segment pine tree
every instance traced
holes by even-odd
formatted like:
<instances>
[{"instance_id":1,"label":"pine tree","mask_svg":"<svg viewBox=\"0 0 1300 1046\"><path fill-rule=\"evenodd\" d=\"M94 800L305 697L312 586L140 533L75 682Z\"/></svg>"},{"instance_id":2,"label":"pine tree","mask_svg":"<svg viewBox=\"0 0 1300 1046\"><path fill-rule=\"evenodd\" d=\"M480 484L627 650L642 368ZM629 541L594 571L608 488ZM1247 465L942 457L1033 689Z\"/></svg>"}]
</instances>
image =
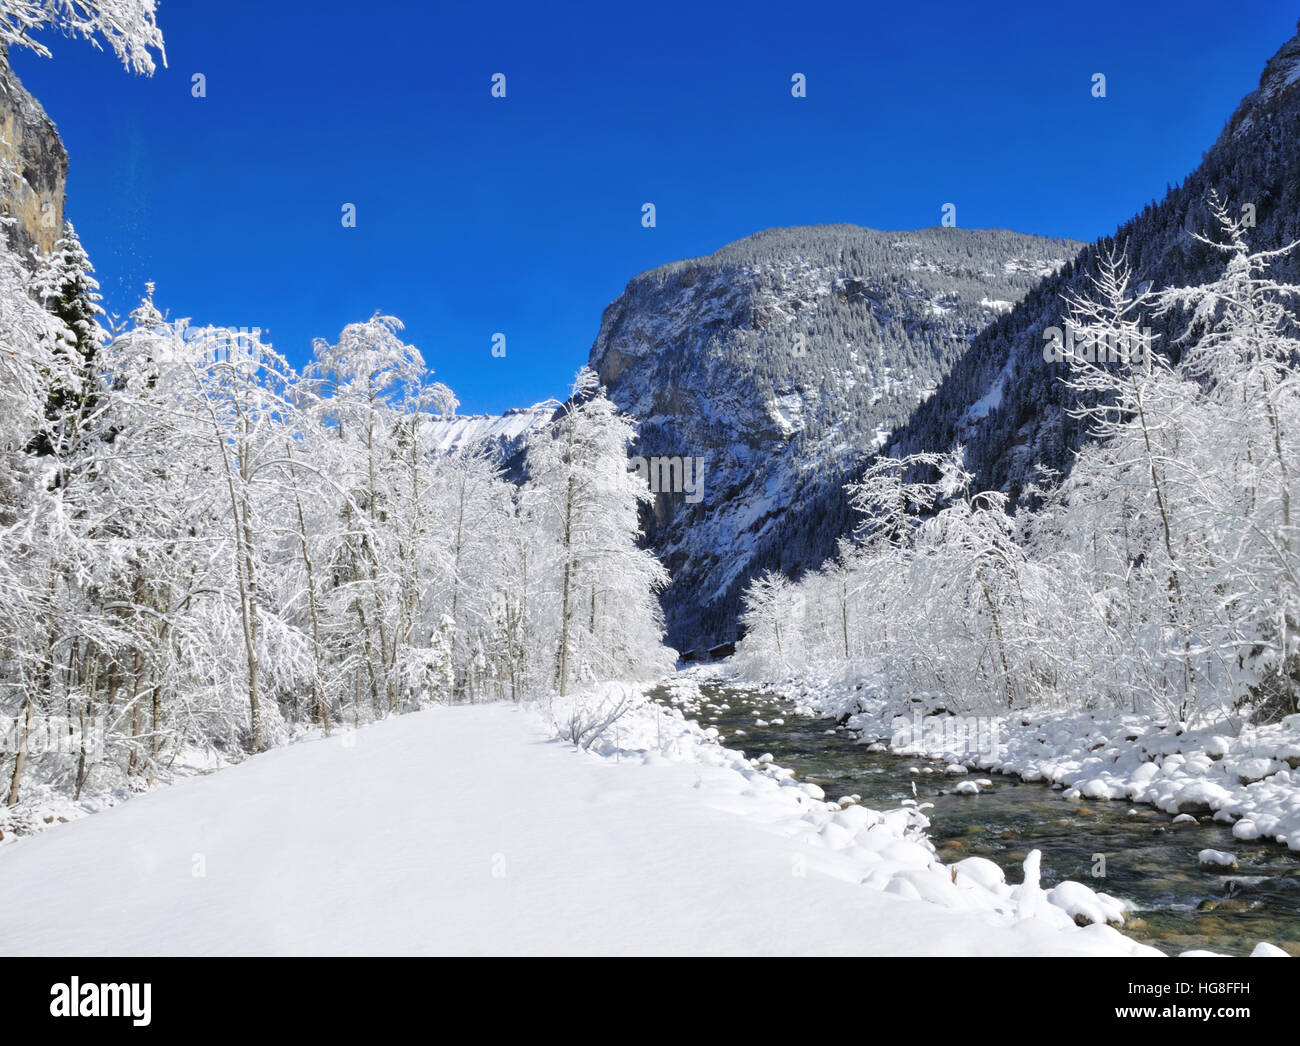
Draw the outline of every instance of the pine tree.
<instances>
[{"instance_id":1,"label":"pine tree","mask_svg":"<svg viewBox=\"0 0 1300 1046\"><path fill-rule=\"evenodd\" d=\"M66 223L63 234L49 253L37 255L32 287L32 294L60 323L53 350L64 363L64 375L56 379L52 374L46 397L45 416L49 426L38 436L36 453L51 454L54 441L74 438L96 407L98 400L96 389L102 364L101 353L108 336L99 319L104 313L94 269L71 223Z\"/></svg>"}]
</instances>

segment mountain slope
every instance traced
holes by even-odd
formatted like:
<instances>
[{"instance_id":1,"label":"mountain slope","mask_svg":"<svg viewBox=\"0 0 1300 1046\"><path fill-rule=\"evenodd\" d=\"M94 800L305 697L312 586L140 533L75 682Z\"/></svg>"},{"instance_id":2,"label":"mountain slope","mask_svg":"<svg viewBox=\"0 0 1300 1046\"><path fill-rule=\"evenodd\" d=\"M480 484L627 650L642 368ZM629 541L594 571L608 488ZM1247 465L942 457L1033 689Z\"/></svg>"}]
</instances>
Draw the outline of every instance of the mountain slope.
<instances>
[{"instance_id":1,"label":"mountain slope","mask_svg":"<svg viewBox=\"0 0 1300 1046\"><path fill-rule=\"evenodd\" d=\"M1251 240L1258 248L1274 248L1300 239L1300 34L1285 43L1266 65L1258 89L1242 101L1199 166L1185 181L1118 228L1117 232L1085 247L1078 257L1031 289L1016 306L977 335L934 392L896 433L885 452L899 454L946 449L961 441L978 489L1001 489L1018 498L1039 462L1064 474L1088 433L1066 413L1069 403L1058 366L1042 361L1045 329L1063 324L1062 294L1086 295L1099 256L1116 247L1128 252L1136 284L1148 281L1155 287L1203 282L1218 271L1223 257L1189 235L1193 231L1214 236L1215 226L1204 201L1212 188L1239 214L1243 203L1254 204L1257 224ZM866 458L806 485L799 501L752 552L753 567L780 569L793 576L817 566L835 553L837 540L850 534L855 522L842 487L864 471ZM1182 319L1148 316L1145 323L1160 336L1157 345L1168 345L1182 330ZM1300 255L1294 254L1276 265L1277 276L1300 283Z\"/></svg>"},{"instance_id":2,"label":"mountain slope","mask_svg":"<svg viewBox=\"0 0 1300 1046\"><path fill-rule=\"evenodd\" d=\"M557 401L550 400L525 408L508 409L501 415L456 415L432 420L433 441L440 452L448 454L471 453L482 453L496 460L507 461L524 449L532 433L553 418L560 405Z\"/></svg>"},{"instance_id":3,"label":"mountain slope","mask_svg":"<svg viewBox=\"0 0 1300 1046\"><path fill-rule=\"evenodd\" d=\"M1019 494L1035 464L1040 462L1064 472L1086 433L1064 413L1067 402L1059 366L1042 361L1043 330L1062 323L1061 295L1086 295L1099 256L1114 247L1127 251L1136 283L1149 281L1153 287L1204 282L1220 270L1223 256L1192 238L1192 231L1213 237L1218 233L1204 201L1212 189L1239 215L1243 204L1254 205L1257 224L1250 241L1258 248L1275 248L1300 238L1300 33L1286 43L1266 65L1258 89L1242 101L1200 166L1178 187L1081 253L1077 260L1034 289L1017 308L976 339L936 392L899 433L896 446L904 453L922 449L944 449L958 441L966 442L968 460L982 486ZM1160 337L1158 345L1169 345L1181 330L1181 320L1164 321L1152 316L1146 322ZM1280 261L1275 271L1282 278L1300 282L1300 255ZM999 387L997 402L987 412L973 408Z\"/></svg>"},{"instance_id":4,"label":"mountain slope","mask_svg":"<svg viewBox=\"0 0 1300 1046\"><path fill-rule=\"evenodd\" d=\"M1080 244L996 230L928 229L911 232L882 232L844 225L769 230L738 241L705 258L679 262L641 274L606 311L589 359L616 403L637 418L640 436L635 453L645 458L689 458L688 481L702 468L702 489L661 489L646 520L647 541L674 575L664 599L670 642L684 651L731 639L739 591L755 569L754 554L824 475L838 474L876 449L926 398L976 334L1075 254Z\"/></svg>"}]
</instances>

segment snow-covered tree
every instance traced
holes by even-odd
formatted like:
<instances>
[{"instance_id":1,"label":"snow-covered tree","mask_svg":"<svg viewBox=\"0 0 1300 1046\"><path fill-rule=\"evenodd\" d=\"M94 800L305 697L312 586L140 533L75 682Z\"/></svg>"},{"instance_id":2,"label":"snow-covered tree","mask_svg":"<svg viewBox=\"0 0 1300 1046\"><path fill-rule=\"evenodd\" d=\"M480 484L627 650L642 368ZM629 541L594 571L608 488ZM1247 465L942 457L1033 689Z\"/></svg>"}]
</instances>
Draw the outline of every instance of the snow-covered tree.
<instances>
[{"instance_id":1,"label":"snow-covered tree","mask_svg":"<svg viewBox=\"0 0 1300 1046\"><path fill-rule=\"evenodd\" d=\"M522 491L482 457L439 452L432 427L457 407L452 391L432 380L418 349L401 341L399 321L382 315L344 328L337 343L318 342L316 360L303 376L256 333L168 320L148 292L125 328L109 335L100 328L92 271L71 229L32 275L0 245L0 397L0 457L0 713L22 724L0 756L8 805L24 803L25 783L68 792L146 787L187 747L202 746L234 759L287 741L300 726L362 722L430 702L541 697L556 686L654 674L671 666L655 599L666 573L637 543L637 508L651 495L627 474L631 427L584 376L568 411L529 457L530 479ZM104 722L103 747L55 755L28 744L43 717L58 714L75 723Z\"/></svg>"},{"instance_id":2,"label":"snow-covered tree","mask_svg":"<svg viewBox=\"0 0 1300 1046\"><path fill-rule=\"evenodd\" d=\"M98 49L105 41L127 70L152 76L156 68L154 53L166 64L163 38L156 21L157 0L0 0L0 43L6 47L19 46L30 48L43 57L50 57L51 51L34 35L49 28L67 36L87 39Z\"/></svg>"},{"instance_id":3,"label":"snow-covered tree","mask_svg":"<svg viewBox=\"0 0 1300 1046\"><path fill-rule=\"evenodd\" d=\"M1296 245L1252 252L1241 224L1216 197L1208 205L1220 224L1219 236L1198 238L1225 258L1222 274L1202 284L1152 292L1136 288L1127 260L1115 252L1098 260L1091 296L1066 299L1068 335L1055 347L1075 413L1094 430L1064 484L1039 492L1039 508L1011 518L1002 492L972 492L959 451L879 460L848 493L864 518L856 546L792 586L784 577L766 575L749 588L740 663L757 673L870 658L885 689L896 695L935 694L952 710L1001 709L1031 704L1109 705L1179 723L1207 716L1274 716L1296 711L1300 685L1300 587L1293 479L1300 468L1300 388L1292 370L1300 352L1297 288L1278 281L1269 270ZM1153 312L1185 330L1170 351L1160 351L1145 325Z\"/></svg>"},{"instance_id":4,"label":"snow-covered tree","mask_svg":"<svg viewBox=\"0 0 1300 1046\"><path fill-rule=\"evenodd\" d=\"M653 556L635 545L640 529L638 508L654 496L629 473L628 451L635 434L632 423L621 415L601 389L591 368L580 369L560 418L530 445L527 463L530 481L524 496L536 524L553 544L543 552L542 570L550 570L558 581L558 591L552 593L555 617L555 686L562 697L574 680L618 677L667 664L661 643L663 627L655 595L668 581L667 573Z\"/></svg>"}]
</instances>

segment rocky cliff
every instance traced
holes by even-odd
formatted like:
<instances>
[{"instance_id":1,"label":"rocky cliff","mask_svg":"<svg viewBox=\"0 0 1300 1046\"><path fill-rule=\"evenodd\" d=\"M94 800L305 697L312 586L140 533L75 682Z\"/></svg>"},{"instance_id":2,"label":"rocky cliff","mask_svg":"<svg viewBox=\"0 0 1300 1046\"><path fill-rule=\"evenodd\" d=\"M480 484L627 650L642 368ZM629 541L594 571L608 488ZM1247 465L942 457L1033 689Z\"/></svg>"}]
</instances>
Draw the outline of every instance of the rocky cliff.
<instances>
[{"instance_id":1,"label":"rocky cliff","mask_svg":"<svg viewBox=\"0 0 1300 1046\"><path fill-rule=\"evenodd\" d=\"M10 66L7 54L0 48L0 210L15 220L6 226L5 234L11 247L27 260L33 247L49 251L63 228L68 157L56 128L39 103L24 87Z\"/></svg>"},{"instance_id":2,"label":"rocky cliff","mask_svg":"<svg viewBox=\"0 0 1300 1046\"><path fill-rule=\"evenodd\" d=\"M606 311L589 359L617 404L637 419L640 435L634 453L648 460L657 498L645 521L647 540L674 576L664 601L671 642L685 652L733 639L741 588L756 571L810 556L800 532L787 533L786 522L822 480L868 457L924 401L978 332L1012 308L1029 289L1073 258L1081 244L996 230L928 229L911 232L882 232L844 225L770 230L734 243L705 258L675 263L638 276Z\"/></svg>"},{"instance_id":3,"label":"rocky cliff","mask_svg":"<svg viewBox=\"0 0 1300 1046\"><path fill-rule=\"evenodd\" d=\"M1004 490L1016 498L1039 463L1061 472L1068 471L1075 451L1088 436L1084 424L1070 415L1071 400L1052 365L1043 361L1043 330L1063 322L1062 296L1089 295L1098 259L1114 248L1128 255L1136 283L1156 288L1203 283L1222 270L1222 254L1194 239L1193 232L1216 238L1219 232L1205 202L1213 190L1236 216L1251 216L1256 225L1247 234L1255 249L1275 249L1300 239L1300 34L1284 43L1264 67L1258 89L1243 99L1198 167L1163 197L1081 252L1077 259L1043 282L997 324L982 332L937 390L896 436L899 451L940 450L962 441L980 487ZM1181 331L1183 318L1148 315L1144 321L1158 335L1158 345L1173 346ZM1300 251L1275 261L1274 275L1300 283Z\"/></svg>"},{"instance_id":4,"label":"rocky cliff","mask_svg":"<svg viewBox=\"0 0 1300 1046\"><path fill-rule=\"evenodd\" d=\"M938 385L880 449L891 454L944 450L963 443L977 489L999 489L1018 500L1039 463L1064 474L1070 469L1076 450L1090 437L1084 423L1070 414L1074 403L1057 370L1043 360L1043 331L1063 323L1062 296L1088 295L1099 258L1115 248L1127 254L1136 283L1156 287L1203 283L1222 270L1223 255L1197 241L1192 232L1215 235L1215 224L1205 201L1213 189L1235 214L1253 213L1256 224L1248 236L1257 249L1275 249L1300 239L1300 34L1284 43L1263 69L1258 89L1243 99L1198 167L1184 181L1051 274L975 336ZM856 524L843 487L858 478L872 457L837 463L803 488L775 527L762 536L750 554L751 562L795 576L822 563ZM1174 345L1185 318L1148 314L1143 320L1158 336L1157 345ZM1300 284L1300 253L1275 260L1274 275ZM739 591L719 605L735 606Z\"/></svg>"}]
</instances>

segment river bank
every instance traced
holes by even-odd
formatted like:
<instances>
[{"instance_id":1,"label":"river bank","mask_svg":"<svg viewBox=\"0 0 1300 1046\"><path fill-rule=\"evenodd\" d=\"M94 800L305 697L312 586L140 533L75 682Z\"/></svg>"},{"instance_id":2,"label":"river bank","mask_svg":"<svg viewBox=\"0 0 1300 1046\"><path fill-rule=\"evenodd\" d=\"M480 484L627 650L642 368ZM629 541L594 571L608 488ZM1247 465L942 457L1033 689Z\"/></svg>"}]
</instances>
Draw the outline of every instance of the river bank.
<instances>
[{"instance_id":1,"label":"river bank","mask_svg":"<svg viewBox=\"0 0 1300 1046\"><path fill-rule=\"evenodd\" d=\"M1104 924L1082 927L1038 883L1033 859L1029 883L1009 885L991 862L940 863L919 829L925 818L913 807L835 809L817 786L715 743L717 733L644 700L584 750L554 737L570 709L559 700L544 709L499 705L437 707L265 753L232 767L152 791L111 809L13 843L0 852L0 874L21 904L0 909L0 952L11 955L412 955L416 954L955 955L1141 955L1157 953Z\"/></svg>"},{"instance_id":2,"label":"river bank","mask_svg":"<svg viewBox=\"0 0 1300 1046\"><path fill-rule=\"evenodd\" d=\"M1300 855L1270 840L1234 840L1230 826L1205 814L1173 816L1141 803L1066 801L1064 788L995 773L970 772L944 755L939 758L895 752L833 721L806 716L771 687L762 690L738 683L715 668L700 671L701 695L692 712L706 727L718 730L723 744L754 754L773 754L775 761L797 772L798 779L818 783L832 800L841 798L881 809L911 801L926 809L926 834L945 863L973 855L993 861L1011 878L1018 872L1029 849L1040 849L1044 882L1072 879L1085 882L1128 903L1124 932L1171 955L1194 949L1247 956L1262 939L1300 955ZM1202 864L1201 851L1234 857L1233 865Z\"/></svg>"},{"instance_id":3,"label":"river bank","mask_svg":"<svg viewBox=\"0 0 1300 1046\"><path fill-rule=\"evenodd\" d=\"M1134 715L1035 709L974 717L950 715L939 695L921 695L905 703L889 700L874 689L869 678L849 673L837 678L803 677L777 684L745 684L785 697L801 714L835 720L866 743L884 746L897 753L930 757L975 770L1014 775L1027 782L1041 781L1062 787L1066 799L1142 803L1172 815L1208 816L1231 827L1233 837L1245 843L1267 838L1300 852L1300 714L1260 727L1227 718L1191 729ZM991 732L997 736L992 750L985 742ZM720 677L742 682L724 671Z\"/></svg>"}]
</instances>

